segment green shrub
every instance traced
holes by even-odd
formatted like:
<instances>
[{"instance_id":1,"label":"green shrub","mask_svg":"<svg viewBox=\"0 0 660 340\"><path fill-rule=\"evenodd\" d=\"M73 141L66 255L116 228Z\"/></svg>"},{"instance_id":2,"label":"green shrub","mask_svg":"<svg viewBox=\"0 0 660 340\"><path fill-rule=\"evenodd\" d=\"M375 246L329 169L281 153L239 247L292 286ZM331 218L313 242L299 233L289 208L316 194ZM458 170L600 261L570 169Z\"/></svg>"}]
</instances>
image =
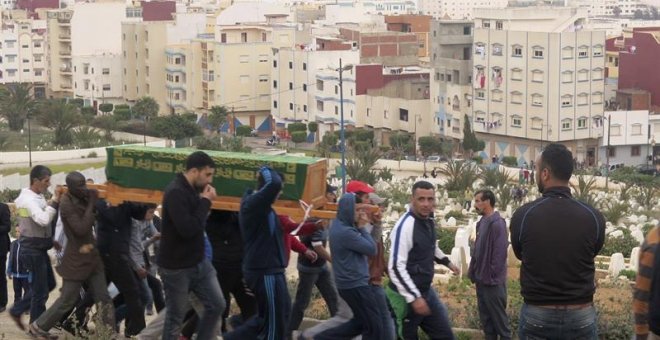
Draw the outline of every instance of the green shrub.
<instances>
[{"instance_id":1,"label":"green shrub","mask_svg":"<svg viewBox=\"0 0 660 340\"><path fill-rule=\"evenodd\" d=\"M628 214L630 210L630 205L625 201L621 201L614 200L610 201L606 201L603 205L603 209L602 212L606 220L606 221L610 221L614 225L618 224L619 220Z\"/></svg>"},{"instance_id":2,"label":"green shrub","mask_svg":"<svg viewBox=\"0 0 660 340\"><path fill-rule=\"evenodd\" d=\"M291 135L295 132L298 131L306 132L307 130L307 125L304 123L297 122L295 123L290 123L287 127L287 129Z\"/></svg>"},{"instance_id":3,"label":"green shrub","mask_svg":"<svg viewBox=\"0 0 660 340\"><path fill-rule=\"evenodd\" d=\"M392 180L393 176L392 170L386 167L379 171L378 177L382 180L388 182L389 182Z\"/></svg>"},{"instance_id":4,"label":"green shrub","mask_svg":"<svg viewBox=\"0 0 660 340\"><path fill-rule=\"evenodd\" d=\"M68 102L73 105L79 108L82 108L84 105L84 100L81 98L76 98L74 99L70 99Z\"/></svg>"},{"instance_id":5,"label":"green shrub","mask_svg":"<svg viewBox=\"0 0 660 340\"><path fill-rule=\"evenodd\" d=\"M502 158L502 163L507 166L512 167L517 167L518 165L518 161L516 157L514 156L506 156Z\"/></svg>"},{"instance_id":6,"label":"green shrub","mask_svg":"<svg viewBox=\"0 0 660 340\"><path fill-rule=\"evenodd\" d=\"M236 127L236 135L239 136L243 137L247 137L251 135L252 129L250 126L245 125L241 125L241 126Z\"/></svg>"},{"instance_id":7,"label":"green shrub","mask_svg":"<svg viewBox=\"0 0 660 340\"><path fill-rule=\"evenodd\" d=\"M318 131L318 123L316 122L309 122L307 127L308 127L309 132L314 133Z\"/></svg>"},{"instance_id":8,"label":"green shrub","mask_svg":"<svg viewBox=\"0 0 660 340\"><path fill-rule=\"evenodd\" d=\"M462 219L465 217L462 213L461 211L455 211L453 210L451 211L445 215L445 220L447 220L451 217L453 217L457 220Z\"/></svg>"},{"instance_id":9,"label":"green shrub","mask_svg":"<svg viewBox=\"0 0 660 340\"><path fill-rule=\"evenodd\" d=\"M99 105L99 109L101 112L108 113L113 111L114 105L110 103L104 103Z\"/></svg>"},{"instance_id":10,"label":"green shrub","mask_svg":"<svg viewBox=\"0 0 660 340\"><path fill-rule=\"evenodd\" d=\"M626 269L619 271L619 276L625 276L628 280L633 281L637 280L636 279L636 272L637 271Z\"/></svg>"},{"instance_id":11,"label":"green shrub","mask_svg":"<svg viewBox=\"0 0 660 340\"><path fill-rule=\"evenodd\" d=\"M114 109L113 116L119 121L126 121L131 119L131 112L130 108L121 108L118 106Z\"/></svg>"},{"instance_id":12,"label":"green shrub","mask_svg":"<svg viewBox=\"0 0 660 340\"><path fill-rule=\"evenodd\" d=\"M454 246L455 240L456 231L457 230L439 227L436 229L437 233L438 245L442 251L446 254L450 254Z\"/></svg>"},{"instance_id":13,"label":"green shrub","mask_svg":"<svg viewBox=\"0 0 660 340\"><path fill-rule=\"evenodd\" d=\"M638 247L640 245L638 241L633 237L628 229L618 229L623 232L623 236L619 237L606 236L606 239L603 247L599 255L610 256L615 253L621 253L628 257L634 247Z\"/></svg>"},{"instance_id":14,"label":"green shrub","mask_svg":"<svg viewBox=\"0 0 660 340\"><path fill-rule=\"evenodd\" d=\"M7 202L12 202L17 198L20 193L20 190L17 190L5 189L1 191L0 192L0 202L6 203Z\"/></svg>"},{"instance_id":15,"label":"green shrub","mask_svg":"<svg viewBox=\"0 0 660 340\"><path fill-rule=\"evenodd\" d=\"M307 138L307 132L305 131L293 131L295 132L291 133L291 140L295 143L301 143L306 142Z\"/></svg>"},{"instance_id":16,"label":"green shrub","mask_svg":"<svg viewBox=\"0 0 660 340\"><path fill-rule=\"evenodd\" d=\"M447 192L448 198L452 198L455 199L461 196L462 194L462 192L460 191L455 191L451 190Z\"/></svg>"},{"instance_id":17,"label":"green shrub","mask_svg":"<svg viewBox=\"0 0 660 340\"><path fill-rule=\"evenodd\" d=\"M471 158L473 159L472 160L477 164L483 164L483 158L480 156L475 156Z\"/></svg>"},{"instance_id":18,"label":"green shrub","mask_svg":"<svg viewBox=\"0 0 660 340\"><path fill-rule=\"evenodd\" d=\"M647 223L642 227L642 231L645 236L648 235L648 234L654 226L653 224Z\"/></svg>"},{"instance_id":19,"label":"green shrub","mask_svg":"<svg viewBox=\"0 0 660 340\"><path fill-rule=\"evenodd\" d=\"M96 109L93 107L82 107L80 110L81 114L85 116L92 116L96 115Z\"/></svg>"},{"instance_id":20,"label":"green shrub","mask_svg":"<svg viewBox=\"0 0 660 340\"><path fill-rule=\"evenodd\" d=\"M87 158L97 158L98 156L96 152L94 151L92 151L88 153Z\"/></svg>"}]
</instances>

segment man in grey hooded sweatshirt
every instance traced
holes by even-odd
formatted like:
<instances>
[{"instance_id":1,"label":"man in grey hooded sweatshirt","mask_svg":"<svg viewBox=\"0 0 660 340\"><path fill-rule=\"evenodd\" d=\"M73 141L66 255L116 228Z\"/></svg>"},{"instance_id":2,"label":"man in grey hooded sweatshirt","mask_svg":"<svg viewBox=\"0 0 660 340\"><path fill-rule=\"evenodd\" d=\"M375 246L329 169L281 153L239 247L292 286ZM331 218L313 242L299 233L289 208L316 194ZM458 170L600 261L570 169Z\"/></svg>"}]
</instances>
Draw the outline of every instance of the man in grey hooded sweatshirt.
<instances>
[{"instance_id":1,"label":"man in grey hooded sweatshirt","mask_svg":"<svg viewBox=\"0 0 660 340\"><path fill-rule=\"evenodd\" d=\"M314 340L351 338L361 334L364 340L381 339L382 326L379 318L372 317L378 314L376 298L369 284L368 256L374 256L377 250L375 242L369 233L364 227L368 225L369 221L368 215L358 203L354 194L344 194L338 202L337 217L332 223L329 234L331 252L333 257L333 269L335 276L336 286L339 294L351 308L354 314L352 319L341 325L318 334Z\"/></svg>"}]
</instances>

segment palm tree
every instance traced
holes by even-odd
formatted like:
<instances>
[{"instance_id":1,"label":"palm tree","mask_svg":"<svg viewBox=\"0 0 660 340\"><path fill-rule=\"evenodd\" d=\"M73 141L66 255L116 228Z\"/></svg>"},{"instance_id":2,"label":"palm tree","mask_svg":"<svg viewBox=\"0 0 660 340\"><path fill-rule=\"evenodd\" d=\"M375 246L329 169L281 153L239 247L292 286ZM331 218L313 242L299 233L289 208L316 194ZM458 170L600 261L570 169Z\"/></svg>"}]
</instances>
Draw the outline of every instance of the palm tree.
<instances>
[{"instance_id":1,"label":"palm tree","mask_svg":"<svg viewBox=\"0 0 660 340\"><path fill-rule=\"evenodd\" d=\"M592 194L596 187L596 181L595 177L591 176L587 179L587 176L583 175L578 175L577 178L578 182L577 185L571 184L574 191L574 197L579 200L583 202L593 206L595 202L595 199Z\"/></svg>"},{"instance_id":2,"label":"palm tree","mask_svg":"<svg viewBox=\"0 0 660 340\"><path fill-rule=\"evenodd\" d=\"M479 176L482 180L484 186L489 187L496 189L502 188L509 180L509 172L504 168L494 167L490 167L492 168L487 168L483 169Z\"/></svg>"},{"instance_id":3,"label":"palm tree","mask_svg":"<svg viewBox=\"0 0 660 340\"><path fill-rule=\"evenodd\" d=\"M38 118L42 125L54 130L54 134L55 134L53 143L56 145L68 145L73 143L73 138L72 129L77 126L82 119L77 107L63 101L55 99L50 99L40 103L38 110L39 114Z\"/></svg>"},{"instance_id":4,"label":"palm tree","mask_svg":"<svg viewBox=\"0 0 660 340\"><path fill-rule=\"evenodd\" d=\"M365 182L371 185L375 185L378 175L376 171L372 169L376 164L381 155L379 148L375 148L365 145L358 144L351 148L351 149L346 160L346 173L351 179Z\"/></svg>"},{"instance_id":5,"label":"palm tree","mask_svg":"<svg viewBox=\"0 0 660 340\"><path fill-rule=\"evenodd\" d=\"M440 168L439 173L447 177L447 181L444 187L449 191L463 191L467 188L472 186L473 184L479 177L478 171L476 166L469 162L461 161L450 161L445 166Z\"/></svg>"},{"instance_id":6,"label":"palm tree","mask_svg":"<svg viewBox=\"0 0 660 340\"><path fill-rule=\"evenodd\" d=\"M36 104L32 94L32 85L25 83L11 83L0 87L0 115L6 118L8 122L10 130L15 131L20 131L23 127L25 121L29 114L34 108Z\"/></svg>"}]
</instances>

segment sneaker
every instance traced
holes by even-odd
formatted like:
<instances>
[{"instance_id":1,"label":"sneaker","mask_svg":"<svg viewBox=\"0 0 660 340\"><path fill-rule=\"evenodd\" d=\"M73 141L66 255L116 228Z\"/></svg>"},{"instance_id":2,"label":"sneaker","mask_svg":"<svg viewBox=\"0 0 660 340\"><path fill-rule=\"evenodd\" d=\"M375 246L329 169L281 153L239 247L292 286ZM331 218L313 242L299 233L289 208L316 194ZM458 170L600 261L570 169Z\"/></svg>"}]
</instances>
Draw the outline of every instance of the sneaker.
<instances>
[{"instance_id":1,"label":"sneaker","mask_svg":"<svg viewBox=\"0 0 660 340\"><path fill-rule=\"evenodd\" d=\"M28 334L34 338L34 339L43 340L57 340L59 336L51 334L49 332L42 330L37 326L36 322L34 322L29 325Z\"/></svg>"},{"instance_id":2,"label":"sneaker","mask_svg":"<svg viewBox=\"0 0 660 340\"><path fill-rule=\"evenodd\" d=\"M25 326L22 322L21 317L21 315L16 316L10 313L9 314L10 318L13 320L16 325L20 330L24 331L26 330Z\"/></svg>"}]
</instances>

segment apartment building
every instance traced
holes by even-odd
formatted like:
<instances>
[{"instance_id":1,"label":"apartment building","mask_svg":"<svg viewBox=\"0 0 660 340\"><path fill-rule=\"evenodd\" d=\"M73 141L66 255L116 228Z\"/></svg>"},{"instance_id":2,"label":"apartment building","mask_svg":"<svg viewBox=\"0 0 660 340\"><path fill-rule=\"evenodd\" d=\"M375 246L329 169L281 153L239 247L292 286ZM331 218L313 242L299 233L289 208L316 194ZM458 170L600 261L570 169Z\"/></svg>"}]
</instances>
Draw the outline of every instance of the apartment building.
<instances>
[{"instance_id":1,"label":"apartment building","mask_svg":"<svg viewBox=\"0 0 660 340\"><path fill-rule=\"evenodd\" d=\"M3 24L0 33L0 83L32 83L35 97L40 98L46 97L46 88L48 68L46 50L46 20L21 19L15 19L11 20L3 20Z\"/></svg>"},{"instance_id":2,"label":"apartment building","mask_svg":"<svg viewBox=\"0 0 660 340\"><path fill-rule=\"evenodd\" d=\"M660 89L658 85L660 82L660 70L658 67L658 57L660 54L660 28L636 28L624 31L623 36L615 39L612 54L614 55L618 54L618 89L640 89L650 92L651 98L651 110L656 111L660 105Z\"/></svg>"},{"instance_id":3,"label":"apartment building","mask_svg":"<svg viewBox=\"0 0 660 340\"><path fill-rule=\"evenodd\" d=\"M100 2L98 3L77 3L69 9L49 10L47 16L49 59L50 70L49 75L49 86L54 95L59 96L80 98L84 99L87 105L95 106L101 101L119 102L122 98L121 81L121 33L122 21L136 21L140 18L130 16L130 11L124 3L116 2Z\"/></svg>"},{"instance_id":4,"label":"apartment building","mask_svg":"<svg viewBox=\"0 0 660 340\"><path fill-rule=\"evenodd\" d=\"M459 151L460 142L463 138L464 115L472 116L471 104L472 100L473 30L473 22L468 20L433 20L431 26L431 44L430 60L432 71L430 90L431 108L434 120L432 133L438 135L442 138L454 141L455 152Z\"/></svg>"},{"instance_id":5,"label":"apartment building","mask_svg":"<svg viewBox=\"0 0 660 340\"><path fill-rule=\"evenodd\" d=\"M438 19L470 19L474 18L474 8L503 8L507 7L509 0L419 0L418 5L420 14L428 15Z\"/></svg>"},{"instance_id":6,"label":"apartment building","mask_svg":"<svg viewBox=\"0 0 660 340\"><path fill-rule=\"evenodd\" d=\"M561 142L571 149L578 160L588 165L596 165L597 135L594 130L594 122L602 120L604 103L605 32L587 31L580 29L586 17L584 10L575 8L527 7L496 10L476 10L473 50L472 87L472 124L478 136L486 141L486 148L480 155L487 159L492 155L517 157L520 164L532 161L538 154L544 142Z\"/></svg>"},{"instance_id":7,"label":"apartment building","mask_svg":"<svg viewBox=\"0 0 660 340\"><path fill-rule=\"evenodd\" d=\"M609 154L610 164L622 163L628 166L635 166L648 163L648 156L654 155L651 144L652 136L660 136L660 115L651 115L648 110L636 110L634 111L612 111L606 113L608 118L612 120L608 126L607 120L601 127L603 136L599 150L599 158L604 161L607 157L605 153L607 149L609 138Z\"/></svg>"},{"instance_id":8,"label":"apartment building","mask_svg":"<svg viewBox=\"0 0 660 340\"><path fill-rule=\"evenodd\" d=\"M402 32L407 33L413 33L416 35L419 48L418 57L426 57L429 55L430 45L430 40L429 36L430 28L431 16L419 15L399 15L395 16L385 16L385 21L388 31Z\"/></svg>"},{"instance_id":9,"label":"apartment building","mask_svg":"<svg viewBox=\"0 0 660 340\"><path fill-rule=\"evenodd\" d=\"M646 10L648 5L641 0L573 0L573 5L588 9L588 14L591 16L615 16L632 17L637 10Z\"/></svg>"},{"instance_id":10,"label":"apartment building","mask_svg":"<svg viewBox=\"0 0 660 340\"><path fill-rule=\"evenodd\" d=\"M174 69L178 69L188 64L184 54L177 59L174 53L167 53L170 46L174 47L190 41L206 33L206 13L188 12L172 14L175 8L164 2L163 6L167 6L166 10L162 8L156 14L149 16L138 22L126 22L122 23L120 42L121 42L121 61L123 77L123 96L126 101L133 102L143 97L148 96L154 98L159 105L160 110L159 114L168 114L174 112L172 108L188 95L179 94L180 98L175 100L174 91L168 92L167 85L174 83ZM185 84L189 79L193 79L192 70L189 77L182 77L180 73L176 83ZM168 76L173 80L168 83Z\"/></svg>"}]
</instances>

